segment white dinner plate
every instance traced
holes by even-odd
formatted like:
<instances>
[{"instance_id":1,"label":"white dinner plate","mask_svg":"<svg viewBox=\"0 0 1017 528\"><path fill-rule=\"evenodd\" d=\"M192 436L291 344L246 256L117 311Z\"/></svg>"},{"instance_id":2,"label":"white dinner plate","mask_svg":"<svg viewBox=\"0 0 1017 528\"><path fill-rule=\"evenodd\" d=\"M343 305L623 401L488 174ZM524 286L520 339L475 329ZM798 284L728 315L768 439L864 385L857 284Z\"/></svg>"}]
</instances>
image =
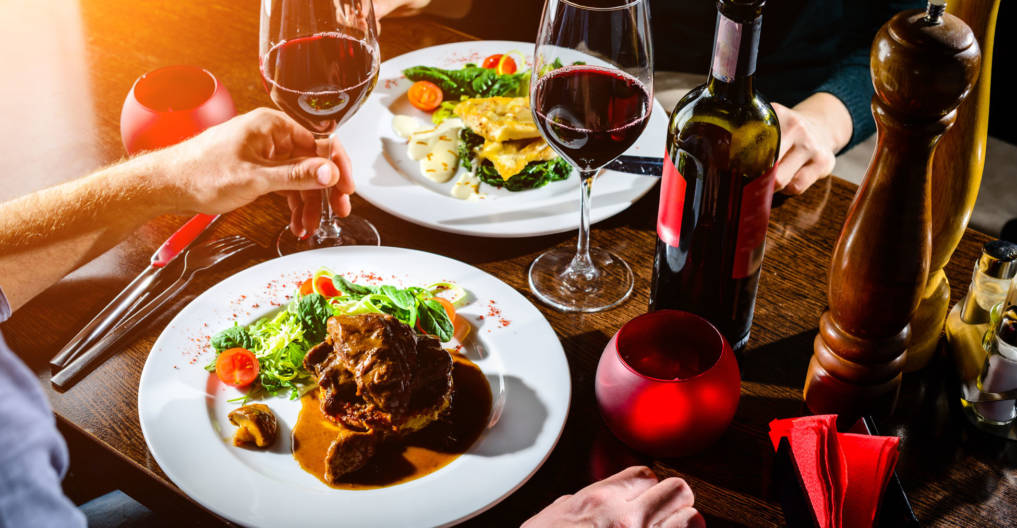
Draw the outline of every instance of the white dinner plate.
<instances>
[{"instance_id":1,"label":"white dinner plate","mask_svg":"<svg viewBox=\"0 0 1017 528\"><path fill-rule=\"evenodd\" d=\"M567 362L556 334L541 313L518 292L490 274L469 265L442 256L400 248L355 246L307 251L267 261L229 277L193 300L171 321L153 346L140 378L138 401L140 423L150 452L168 477L195 501L224 518L246 526L278 527L283 526L442 526L464 520L492 506L521 486L546 460L562 431L569 407L571 388ZM323 266L358 282L424 286L441 281L455 281L469 292L469 303L458 310L475 328L463 351L484 371L492 390L493 402L489 424L470 450L437 472L405 483L373 490L334 490L300 468L290 451L290 430L295 425L300 404L283 395L265 400L278 417L280 432L276 445L269 451L239 449L230 442L235 427L229 425L226 414L240 404L227 402L241 394L201 368L214 356L208 337L238 321L246 325L286 303L298 283Z\"/></svg>"},{"instance_id":2,"label":"white dinner plate","mask_svg":"<svg viewBox=\"0 0 1017 528\"><path fill-rule=\"evenodd\" d=\"M469 201L454 198L448 195L458 176L443 184L436 183L420 174L418 163L407 156L406 141L392 131L392 117L398 114L415 116L423 123L430 122L430 115L412 107L404 94L412 83L400 73L408 67L422 65L456 69L469 62L480 64L488 55L516 51L531 60L535 44L509 41L475 41L455 43L421 49L393 58L381 64L377 86L359 111L336 131L352 159L357 193L375 206L393 215L416 224L447 232L486 237L527 237L572 231L578 229L580 219L579 202L579 178L574 172L567 180L551 183L539 189L512 192L482 183L481 191L488 196L485 200ZM659 178L604 170L593 187L592 222L604 220L626 209L650 190ZM655 99L645 132L625 154L658 157L664 152L668 115Z\"/></svg>"}]
</instances>

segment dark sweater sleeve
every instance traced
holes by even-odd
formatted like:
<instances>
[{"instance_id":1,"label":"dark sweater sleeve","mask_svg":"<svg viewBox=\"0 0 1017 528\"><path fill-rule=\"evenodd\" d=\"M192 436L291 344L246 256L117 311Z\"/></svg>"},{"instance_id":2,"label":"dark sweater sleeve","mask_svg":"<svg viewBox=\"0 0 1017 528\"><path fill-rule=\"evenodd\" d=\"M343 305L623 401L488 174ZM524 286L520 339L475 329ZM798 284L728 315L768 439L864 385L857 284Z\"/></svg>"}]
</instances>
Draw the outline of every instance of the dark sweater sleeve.
<instances>
[{"instance_id":1,"label":"dark sweater sleeve","mask_svg":"<svg viewBox=\"0 0 1017 528\"><path fill-rule=\"evenodd\" d=\"M833 73L814 91L830 93L844 103L852 119L853 129L851 138L843 150L847 150L856 144L868 138L876 129L871 113L870 103L874 92L869 69L871 44L879 28L895 14L903 10L923 8L924 3L910 0L888 2L876 0L853 4L856 8L865 9L865 14L849 27L842 46L842 58L838 61Z\"/></svg>"}]
</instances>

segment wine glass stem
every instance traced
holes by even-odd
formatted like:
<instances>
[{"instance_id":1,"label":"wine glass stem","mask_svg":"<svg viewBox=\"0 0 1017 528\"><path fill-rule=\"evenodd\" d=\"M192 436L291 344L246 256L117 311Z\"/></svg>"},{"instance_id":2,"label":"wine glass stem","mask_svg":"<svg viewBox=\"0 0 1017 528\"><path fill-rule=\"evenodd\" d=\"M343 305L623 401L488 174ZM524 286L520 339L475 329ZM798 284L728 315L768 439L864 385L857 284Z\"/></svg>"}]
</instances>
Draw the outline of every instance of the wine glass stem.
<instances>
[{"instance_id":1,"label":"wine glass stem","mask_svg":"<svg viewBox=\"0 0 1017 528\"><path fill-rule=\"evenodd\" d=\"M568 273L574 277L578 275L587 281L596 279L599 273L590 256L590 223L592 188L597 170L579 170L581 181L581 221L577 241L577 251L569 267Z\"/></svg>"},{"instance_id":2,"label":"wine glass stem","mask_svg":"<svg viewBox=\"0 0 1017 528\"><path fill-rule=\"evenodd\" d=\"M321 214L319 226L314 235L318 240L337 239L341 238L341 227L337 221L333 211L330 199L331 188L326 188L321 190ZM327 139L328 150L326 159L332 160L331 153L332 145L328 135L318 135L317 139Z\"/></svg>"}]
</instances>

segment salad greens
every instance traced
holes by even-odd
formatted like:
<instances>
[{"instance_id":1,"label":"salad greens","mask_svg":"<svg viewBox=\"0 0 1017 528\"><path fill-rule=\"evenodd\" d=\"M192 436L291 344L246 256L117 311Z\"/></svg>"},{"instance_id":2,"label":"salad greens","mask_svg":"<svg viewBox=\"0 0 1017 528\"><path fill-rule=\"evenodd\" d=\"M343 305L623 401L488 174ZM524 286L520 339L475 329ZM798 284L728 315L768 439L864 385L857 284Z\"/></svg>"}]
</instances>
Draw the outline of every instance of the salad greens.
<instances>
[{"instance_id":1,"label":"salad greens","mask_svg":"<svg viewBox=\"0 0 1017 528\"><path fill-rule=\"evenodd\" d=\"M462 69L450 70L427 66L413 66L402 71L403 75L412 81L428 80L440 87L446 100L456 101L463 97L473 98L503 96L510 97L524 97L528 95L530 76L529 71L509 74L499 74L493 69L485 68L469 62Z\"/></svg>"},{"instance_id":2,"label":"salad greens","mask_svg":"<svg viewBox=\"0 0 1017 528\"><path fill-rule=\"evenodd\" d=\"M429 81L440 87L445 99L432 114L432 122L437 125L454 115L454 110L460 101L470 98L480 98L500 96L511 97L525 97L529 95L530 71L508 74L498 74L495 69L481 67L469 62L462 69L450 70L427 66L415 66L403 70L403 75L413 82L424 80ZM460 140L457 153L463 167L472 171L483 182L496 187L516 191L539 188L551 182L568 179L572 169L568 162L560 157L551 160L530 162L518 173L506 180L499 175L491 161L485 160L475 164L473 151L484 143L484 138L465 127L460 133ZM539 76L564 66L559 57L544 66L540 69ZM574 62L573 65L580 65L584 62Z\"/></svg>"},{"instance_id":3,"label":"salad greens","mask_svg":"<svg viewBox=\"0 0 1017 528\"><path fill-rule=\"evenodd\" d=\"M303 366L303 358L311 348L324 340L328 318L337 315L351 315L371 313L383 313L391 315L409 326L435 336L442 342L452 340L455 327L442 305L434 299L439 293L455 305L460 304L466 299L465 290L452 283L438 283L425 288L415 287L401 289L390 285L379 286L356 284L323 268L314 274L311 284L316 284L320 277L330 277L334 287L340 294L330 298L319 293L317 286L308 295L301 295L298 291L285 308L270 316L262 318L247 326L237 324L220 332L210 339L216 355L205 368L211 372L215 371L216 359L225 350L238 347L250 350L258 360L259 370L256 389L270 396L288 392L291 399L295 399L315 385L312 376Z\"/></svg>"},{"instance_id":4,"label":"salad greens","mask_svg":"<svg viewBox=\"0 0 1017 528\"><path fill-rule=\"evenodd\" d=\"M546 185L551 182L567 179L571 173L572 167L567 161L560 157L545 161L533 161L527 164L520 172L505 180L499 175L491 160L484 160L474 166L473 151L485 143L485 138L464 127L460 133L460 140L457 151L461 164L468 170L473 170L475 175L482 181L496 187L504 187L510 191L518 191L538 188Z\"/></svg>"}]
</instances>

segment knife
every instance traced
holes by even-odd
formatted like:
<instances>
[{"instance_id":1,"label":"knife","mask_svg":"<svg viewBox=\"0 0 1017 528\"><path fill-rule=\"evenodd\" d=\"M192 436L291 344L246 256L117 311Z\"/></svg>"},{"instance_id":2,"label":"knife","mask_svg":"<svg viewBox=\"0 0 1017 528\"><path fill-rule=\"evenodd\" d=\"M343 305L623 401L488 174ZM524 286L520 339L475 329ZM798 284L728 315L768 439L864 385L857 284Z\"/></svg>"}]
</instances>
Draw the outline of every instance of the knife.
<instances>
[{"instance_id":1,"label":"knife","mask_svg":"<svg viewBox=\"0 0 1017 528\"><path fill-rule=\"evenodd\" d=\"M607 164L605 168L611 170L628 173L660 177L662 173L663 165L663 158L654 157L622 155Z\"/></svg>"},{"instance_id":2,"label":"knife","mask_svg":"<svg viewBox=\"0 0 1017 528\"><path fill-rule=\"evenodd\" d=\"M150 289L166 266L191 245L204 231L218 220L221 215L210 215L200 214L193 217L169 237L152 256L150 264L62 348L50 361L54 373L72 360L81 352L109 331L120 321L129 317L141 305L140 301L150 293Z\"/></svg>"}]
</instances>

